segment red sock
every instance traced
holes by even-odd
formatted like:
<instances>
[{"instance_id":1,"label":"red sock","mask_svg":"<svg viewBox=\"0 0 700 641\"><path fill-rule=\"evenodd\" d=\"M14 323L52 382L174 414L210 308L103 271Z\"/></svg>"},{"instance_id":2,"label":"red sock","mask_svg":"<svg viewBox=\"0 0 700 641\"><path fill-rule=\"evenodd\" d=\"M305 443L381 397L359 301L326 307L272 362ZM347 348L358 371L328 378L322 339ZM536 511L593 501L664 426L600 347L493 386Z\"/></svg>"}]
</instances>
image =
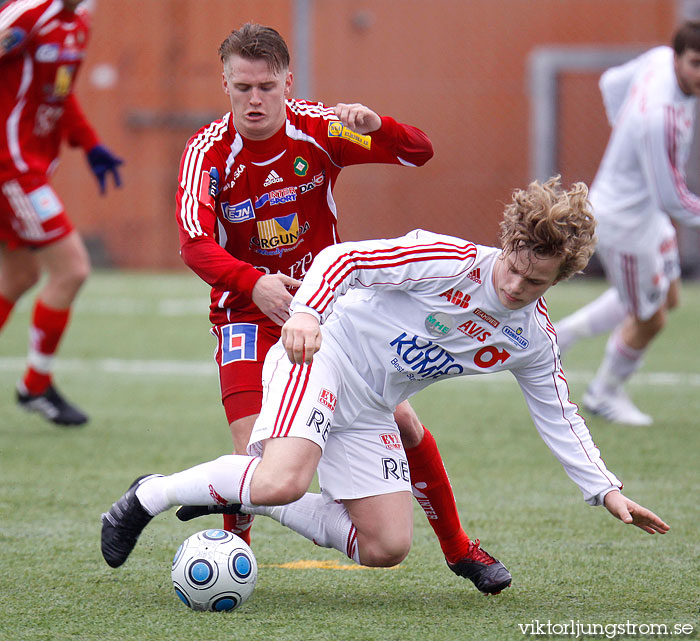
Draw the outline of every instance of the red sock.
<instances>
[{"instance_id":1,"label":"red sock","mask_svg":"<svg viewBox=\"0 0 700 641\"><path fill-rule=\"evenodd\" d=\"M13 308L15 303L4 297L0 294L0 328L2 328L7 320Z\"/></svg>"},{"instance_id":2,"label":"red sock","mask_svg":"<svg viewBox=\"0 0 700 641\"><path fill-rule=\"evenodd\" d=\"M34 308L30 330L30 344L27 370L24 377L23 382L30 394L41 394L51 383L51 376L52 360L69 320L70 309L58 310L48 307L38 299Z\"/></svg>"},{"instance_id":3,"label":"red sock","mask_svg":"<svg viewBox=\"0 0 700 641\"><path fill-rule=\"evenodd\" d=\"M440 545L447 560L453 563L467 555L470 545L470 539L462 528L451 486L435 440L430 432L425 428L424 435L419 445L413 448L406 449L414 495L425 512L429 522L439 540Z\"/></svg>"},{"instance_id":4,"label":"red sock","mask_svg":"<svg viewBox=\"0 0 700 641\"><path fill-rule=\"evenodd\" d=\"M223 514L223 529L231 532L235 534L250 546L251 542L251 534L252 524L254 516L246 514Z\"/></svg>"}]
</instances>

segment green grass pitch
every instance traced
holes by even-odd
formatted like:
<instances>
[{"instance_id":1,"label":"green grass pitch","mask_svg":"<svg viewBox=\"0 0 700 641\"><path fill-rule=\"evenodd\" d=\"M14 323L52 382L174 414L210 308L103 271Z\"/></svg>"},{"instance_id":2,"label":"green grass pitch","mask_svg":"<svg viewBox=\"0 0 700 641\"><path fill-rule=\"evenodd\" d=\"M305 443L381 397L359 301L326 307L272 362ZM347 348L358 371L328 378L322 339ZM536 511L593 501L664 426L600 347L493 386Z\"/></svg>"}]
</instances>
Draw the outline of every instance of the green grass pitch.
<instances>
[{"instance_id":1,"label":"green grass pitch","mask_svg":"<svg viewBox=\"0 0 700 641\"><path fill-rule=\"evenodd\" d=\"M100 516L142 472L171 473L230 451L231 443L219 397L206 316L208 289L190 273L150 274L103 272L94 275L81 295L56 368L61 389L90 413L92 421L82 429L58 429L14 407L13 387L23 368L30 301L22 302L0 336L0 637L8 641L244 640L427 641L520 639L565 630L561 625L600 626L598 639L634 624L639 637L653 625L690 626L689 638L698 638L699 601L700 375L700 285L685 282L683 301L629 389L634 400L657 419L653 428L616 428L593 418L588 424L608 466L624 480L627 495L659 513L673 527L666 536L650 536L613 518L602 508L590 508L536 433L516 383L510 377L484 376L438 383L413 399L414 406L436 437L453 484L465 529L513 572L513 586L497 597L486 597L448 571L422 510L416 505L414 547L398 569L293 569L278 566L299 560L349 562L336 551L318 548L266 518L256 519L253 545L260 568L256 592L240 610L230 614L192 613L177 600L170 583L170 561L180 542L194 531L221 524L215 516L183 525L170 513L158 517L145 531L127 564L113 571L102 560L99 548ZM601 355L604 338L578 345L564 358L574 400L579 399ZM555 287L547 297L553 321L602 292L601 282L578 280Z\"/></svg>"}]
</instances>

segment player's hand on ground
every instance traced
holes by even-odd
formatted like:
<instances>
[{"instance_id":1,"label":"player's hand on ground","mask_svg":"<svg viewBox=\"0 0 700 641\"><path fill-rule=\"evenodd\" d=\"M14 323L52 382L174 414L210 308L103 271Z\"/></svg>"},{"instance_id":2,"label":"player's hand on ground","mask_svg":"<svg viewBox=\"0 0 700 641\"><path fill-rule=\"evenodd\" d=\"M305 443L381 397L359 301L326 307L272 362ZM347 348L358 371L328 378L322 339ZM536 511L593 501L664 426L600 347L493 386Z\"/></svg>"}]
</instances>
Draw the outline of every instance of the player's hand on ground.
<instances>
[{"instance_id":1,"label":"player's hand on ground","mask_svg":"<svg viewBox=\"0 0 700 641\"><path fill-rule=\"evenodd\" d=\"M296 364L311 363L314 355L321 348L321 335L320 324L317 318L311 314L299 312L293 315L283 326L281 336L283 344L291 362Z\"/></svg>"},{"instance_id":2,"label":"player's hand on ground","mask_svg":"<svg viewBox=\"0 0 700 641\"><path fill-rule=\"evenodd\" d=\"M342 103L338 103L334 109L336 115L343 125L356 132L362 134L367 134L377 130L382 126L381 117L376 113L364 105L357 103L350 104Z\"/></svg>"},{"instance_id":3,"label":"player's hand on ground","mask_svg":"<svg viewBox=\"0 0 700 641\"><path fill-rule=\"evenodd\" d=\"M657 532L663 534L667 532L670 528L661 518L646 508L629 499L616 490L607 493L604 500L605 506L611 514L628 524L633 524L648 533L653 534Z\"/></svg>"},{"instance_id":4,"label":"player's hand on ground","mask_svg":"<svg viewBox=\"0 0 700 641\"><path fill-rule=\"evenodd\" d=\"M298 288L302 282L283 274L278 273L265 275L259 278L252 292L252 300L258 308L278 325L283 325L285 321L289 319L289 306L293 297L288 288Z\"/></svg>"}]
</instances>

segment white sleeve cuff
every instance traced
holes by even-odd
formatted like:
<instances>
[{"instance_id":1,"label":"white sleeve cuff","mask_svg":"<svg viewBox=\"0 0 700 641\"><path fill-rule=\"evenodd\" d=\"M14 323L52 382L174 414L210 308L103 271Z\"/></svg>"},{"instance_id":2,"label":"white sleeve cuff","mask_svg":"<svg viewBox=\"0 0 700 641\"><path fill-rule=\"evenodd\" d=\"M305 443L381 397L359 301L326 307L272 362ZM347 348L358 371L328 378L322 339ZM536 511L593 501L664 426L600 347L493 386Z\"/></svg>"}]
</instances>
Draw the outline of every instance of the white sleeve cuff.
<instances>
[{"instance_id":1,"label":"white sleeve cuff","mask_svg":"<svg viewBox=\"0 0 700 641\"><path fill-rule=\"evenodd\" d=\"M614 490L619 490L618 486L610 486L602 491L598 494L585 500L589 505L595 506L604 505L604 499L606 495L610 492Z\"/></svg>"},{"instance_id":2,"label":"white sleeve cuff","mask_svg":"<svg viewBox=\"0 0 700 641\"><path fill-rule=\"evenodd\" d=\"M314 309L303 304L297 303L292 302L290 309L292 314L299 313L305 313L309 314L314 316L320 323L322 319L320 314Z\"/></svg>"}]
</instances>

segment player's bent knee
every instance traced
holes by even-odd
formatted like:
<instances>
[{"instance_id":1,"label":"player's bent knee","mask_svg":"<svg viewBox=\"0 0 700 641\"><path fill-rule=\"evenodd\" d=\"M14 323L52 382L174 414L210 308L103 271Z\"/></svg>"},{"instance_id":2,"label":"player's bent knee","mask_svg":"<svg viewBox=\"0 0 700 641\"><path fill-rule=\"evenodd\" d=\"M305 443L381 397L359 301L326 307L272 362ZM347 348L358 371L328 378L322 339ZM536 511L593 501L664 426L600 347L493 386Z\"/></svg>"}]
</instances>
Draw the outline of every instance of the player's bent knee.
<instances>
[{"instance_id":1,"label":"player's bent knee","mask_svg":"<svg viewBox=\"0 0 700 641\"><path fill-rule=\"evenodd\" d=\"M89 260L79 260L74 262L64 274L64 278L71 287L79 288L86 282L90 275L91 267Z\"/></svg>"},{"instance_id":2,"label":"player's bent knee","mask_svg":"<svg viewBox=\"0 0 700 641\"><path fill-rule=\"evenodd\" d=\"M649 335L654 336L663 330L666 324L667 317L665 312L666 311L662 309L652 316L646 324L646 328Z\"/></svg>"},{"instance_id":3,"label":"player's bent knee","mask_svg":"<svg viewBox=\"0 0 700 641\"><path fill-rule=\"evenodd\" d=\"M401 527L401 519L396 519L392 524L388 524L379 530L375 530L371 533L358 531L358 542L361 564L376 567L391 567L397 565L403 561L409 553L412 542L412 528L410 522Z\"/></svg>"},{"instance_id":4,"label":"player's bent knee","mask_svg":"<svg viewBox=\"0 0 700 641\"><path fill-rule=\"evenodd\" d=\"M64 271L54 272L50 276L46 286L48 290L55 292L57 296L61 296L67 300L72 300L76 295L88 278L90 273L89 265L83 266L72 266Z\"/></svg>"},{"instance_id":5,"label":"player's bent knee","mask_svg":"<svg viewBox=\"0 0 700 641\"><path fill-rule=\"evenodd\" d=\"M308 488L301 485L288 485L280 485L274 488L270 488L268 492L268 504L273 505L285 505L296 501L302 497Z\"/></svg>"},{"instance_id":6,"label":"player's bent knee","mask_svg":"<svg viewBox=\"0 0 700 641\"><path fill-rule=\"evenodd\" d=\"M382 542L378 541L370 542L364 542L360 546L360 562L364 565L371 567L392 567L401 563L409 553L411 544L410 540L402 540L398 539L390 542Z\"/></svg>"},{"instance_id":7,"label":"player's bent knee","mask_svg":"<svg viewBox=\"0 0 700 641\"><path fill-rule=\"evenodd\" d=\"M77 268L74 273L74 279L78 286L82 286L88 279L91 273L91 267L90 263L85 263Z\"/></svg>"},{"instance_id":8,"label":"player's bent knee","mask_svg":"<svg viewBox=\"0 0 700 641\"><path fill-rule=\"evenodd\" d=\"M645 320L635 319L632 326L632 336L641 341L647 343L653 339L658 334L662 331L666 323L666 314L664 309L659 309L649 318Z\"/></svg>"}]
</instances>

